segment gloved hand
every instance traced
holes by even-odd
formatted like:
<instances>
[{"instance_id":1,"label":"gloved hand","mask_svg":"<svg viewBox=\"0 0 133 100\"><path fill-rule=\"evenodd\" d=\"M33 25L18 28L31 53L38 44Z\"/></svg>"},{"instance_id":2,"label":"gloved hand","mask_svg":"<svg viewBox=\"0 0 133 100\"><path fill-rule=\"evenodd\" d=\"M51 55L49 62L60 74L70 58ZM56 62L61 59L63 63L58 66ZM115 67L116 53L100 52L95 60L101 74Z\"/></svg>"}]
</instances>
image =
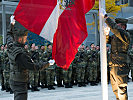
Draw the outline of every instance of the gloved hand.
<instances>
[{"instance_id":1,"label":"gloved hand","mask_svg":"<svg viewBox=\"0 0 133 100\"><path fill-rule=\"evenodd\" d=\"M15 20L14 17L16 17L12 15L10 18L10 24L14 25L15 24Z\"/></svg>"},{"instance_id":2,"label":"gloved hand","mask_svg":"<svg viewBox=\"0 0 133 100\"><path fill-rule=\"evenodd\" d=\"M109 28L105 22L104 29L104 33L105 35L109 35L110 30L110 26Z\"/></svg>"},{"instance_id":3,"label":"gloved hand","mask_svg":"<svg viewBox=\"0 0 133 100\"><path fill-rule=\"evenodd\" d=\"M54 65L55 61L56 60L50 60L48 61L50 65Z\"/></svg>"},{"instance_id":4,"label":"gloved hand","mask_svg":"<svg viewBox=\"0 0 133 100\"><path fill-rule=\"evenodd\" d=\"M110 29L110 27L106 26L104 29L104 31L105 35L109 35Z\"/></svg>"},{"instance_id":5,"label":"gloved hand","mask_svg":"<svg viewBox=\"0 0 133 100\"><path fill-rule=\"evenodd\" d=\"M104 10L106 9L101 8L100 11L102 12L100 12L104 18L108 16L106 11Z\"/></svg>"}]
</instances>

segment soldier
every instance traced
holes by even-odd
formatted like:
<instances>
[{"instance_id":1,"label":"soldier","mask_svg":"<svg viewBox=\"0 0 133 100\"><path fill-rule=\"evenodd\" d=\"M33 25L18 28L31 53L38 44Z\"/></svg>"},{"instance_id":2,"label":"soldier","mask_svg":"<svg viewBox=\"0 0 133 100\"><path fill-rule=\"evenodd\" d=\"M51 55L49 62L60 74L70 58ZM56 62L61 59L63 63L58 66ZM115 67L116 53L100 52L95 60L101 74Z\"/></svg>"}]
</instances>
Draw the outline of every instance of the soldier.
<instances>
[{"instance_id":1,"label":"soldier","mask_svg":"<svg viewBox=\"0 0 133 100\"><path fill-rule=\"evenodd\" d=\"M96 60L97 58L97 78L96 82L99 83L101 80L101 73L100 60L100 46L98 45L96 46L96 50L97 54L96 52L97 56Z\"/></svg>"},{"instance_id":2,"label":"soldier","mask_svg":"<svg viewBox=\"0 0 133 100\"><path fill-rule=\"evenodd\" d=\"M0 74L1 86L2 86L1 90L4 91L5 90L4 81L3 71L4 67L4 45L1 46L0 57Z\"/></svg>"},{"instance_id":3,"label":"soldier","mask_svg":"<svg viewBox=\"0 0 133 100\"><path fill-rule=\"evenodd\" d=\"M111 19L109 18L104 9L103 8L103 12L106 14L104 15L105 21L106 23L113 33L112 37L111 35L110 37L109 34L105 34L107 35L106 37L108 45L109 44L111 44L111 49L109 66L111 67L110 76L111 83L113 91L116 96L116 99L119 100L128 100L127 89L127 77L129 72L128 63L127 65L127 60L128 56L127 53L129 46L130 42L130 38L129 34L126 30L127 25L126 25L128 21L129 20L121 18L117 18L116 17L115 22Z\"/></svg>"},{"instance_id":4,"label":"soldier","mask_svg":"<svg viewBox=\"0 0 133 100\"><path fill-rule=\"evenodd\" d=\"M27 52L30 53L30 50L28 45L27 43L24 47ZM28 80L27 87L29 91L31 89L30 84L29 78L28 76Z\"/></svg>"},{"instance_id":5,"label":"soldier","mask_svg":"<svg viewBox=\"0 0 133 100\"><path fill-rule=\"evenodd\" d=\"M77 85L77 74L76 69L77 71L77 66L78 62L77 64L78 59L78 55L76 54L74 59L72 63L72 74L71 81L71 85Z\"/></svg>"},{"instance_id":6,"label":"soldier","mask_svg":"<svg viewBox=\"0 0 133 100\"><path fill-rule=\"evenodd\" d=\"M85 45L81 45L79 48L78 55L77 53L78 57L78 64L77 68L78 66L77 71L77 75L78 87L86 86L84 82L85 76L85 69L87 65L87 54L84 49L85 49L84 46Z\"/></svg>"},{"instance_id":7,"label":"soldier","mask_svg":"<svg viewBox=\"0 0 133 100\"><path fill-rule=\"evenodd\" d=\"M72 88L71 82L72 74L72 64L70 65L68 70L63 70L64 78L64 82L65 88Z\"/></svg>"},{"instance_id":8,"label":"soldier","mask_svg":"<svg viewBox=\"0 0 133 100\"><path fill-rule=\"evenodd\" d=\"M57 87L64 87L64 85L62 83L64 78L63 75L63 69L56 65L56 70L55 68L56 72L56 75Z\"/></svg>"},{"instance_id":9,"label":"soldier","mask_svg":"<svg viewBox=\"0 0 133 100\"><path fill-rule=\"evenodd\" d=\"M129 66L131 70L131 74L132 80L133 82L133 44L131 49L130 49L128 54L130 58L130 61Z\"/></svg>"},{"instance_id":10,"label":"soldier","mask_svg":"<svg viewBox=\"0 0 133 100\"><path fill-rule=\"evenodd\" d=\"M14 16L11 16L11 27L8 29L7 34L6 43L7 41L7 50L10 63L10 84L12 91L13 89L14 95L14 100L27 100L27 90L28 74L28 70L40 70L45 68L49 66L54 64L54 60L50 60L49 62L41 62L35 63L30 56L30 54L24 49L24 45L27 40L27 30L20 25L20 27L19 24L15 27L14 24L15 24ZM17 27L18 27L20 28L16 28Z\"/></svg>"},{"instance_id":11,"label":"soldier","mask_svg":"<svg viewBox=\"0 0 133 100\"><path fill-rule=\"evenodd\" d=\"M52 86L54 86L55 76L55 65L51 65L53 66L49 66L46 70L46 74L47 76L46 75L47 79L48 90L52 90L56 89ZM46 61L49 61L47 60L52 59L52 46L53 45L49 44L47 45L47 49L45 53L46 55L46 59L47 57Z\"/></svg>"},{"instance_id":12,"label":"soldier","mask_svg":"<svg viewBox=\"0 0 133 100\"><path fill-rule=\"evenodd\" d=\"M88 66L89 70L88 68L89 72L89 79L88 79L90 83L91 86L97 85L96 80L97 82L97 71L98 67L97 69L98 63L98 53L95 49L95 47L94 43L91 43L90 47L92 48L88 51Z\"/></svg>"},{"instance_id":13,"label":"soldier","mask_svg":"<svg viewBox=\"0 0 133 100\"><path fill-rule=\"evenodd\" d=\"M86 46L85 50L88 51L90 49L89 46Z\"/></svg>"},{"instance_id":14,"label":"soldier","mask_svg":"<svg viewBox=\"0 0 133 100\"><path fill-rule=\"evenodd\" d=\"M46 69L40 71L40 76L41 88L47 88L47 82ZM41 46L41 50L39 56L40 54L40 59L42 59L42 61L47 61L47 58L45 57L46 55L45 56L46 52L45 54L46 50L45 52L45 46Z\"/></svg>"},{"instance_id":15,"label":"soldier","mask_svg":"<svg viewBox=\"0 0 133 100\"><path fill-rule=\"evenodd\" d=\"M29 79L31 87L31 91L33 92L36 91L40 91L38 88L38 81L39 75L39 71L30 71L29 74ZM36 44L33 43L31 47L31 52L30 50L31 57L33 60L33 61L37 63L38 61L39 63L39 52L37 52L38 47L34 45Z\"/></svg>"},{"instance_id":16,"label":"soldier","mask_svg":"<svg viewBox=\"0 0 133 100\"><path fill-rule=\"evenodd\" d=\"M8 91L9 93L9 90L11 95L13 93L11 89L9 84L10 70L10 66L9 59L7 53L7 45L5 45L4 52L4 69L3 73L4 79L4 85L7 93Z\"/></svg>"},{"instance_id":17,"label":"soldier","mask_svg":"<svg viewBox=\"0 0 133 100\"><path fill-rule=\"evenodd\" d=\"M88 63L87 61L87 66L85 68L85 79L84 80L85 84L88 84L89 82L88 78L89 76L89 72ZM86 46L85 52L87 53L90 49L89 46ZM87 57L87 59L88 59L88 58Z\"/></svg>"}]
</instances>

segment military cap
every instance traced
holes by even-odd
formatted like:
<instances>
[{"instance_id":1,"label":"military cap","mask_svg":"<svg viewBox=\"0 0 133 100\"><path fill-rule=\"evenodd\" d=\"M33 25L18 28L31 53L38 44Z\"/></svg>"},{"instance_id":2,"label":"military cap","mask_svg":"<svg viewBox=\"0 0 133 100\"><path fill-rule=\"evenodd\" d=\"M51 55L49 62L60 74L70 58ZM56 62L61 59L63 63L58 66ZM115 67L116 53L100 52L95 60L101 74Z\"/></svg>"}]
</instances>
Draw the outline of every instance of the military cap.
<instances>
[{"instance_id":1,"label":"military cap","mask_svg":"<svg viewBox=\"0 0 133 100\"><path fill-rule=\"evenodd\" d=\"M14 26L13 30L12 30L14 35L18 37L24 36L28 36L27 35L29 31L18 22L16 21Z\"/></svg>"},{"instance_id":2,"label":"military cap","mask_svg":"<svg viewBox=\"0 0 133 100\"><path fill-rule=\"evenodd\" d=\"M120 18L116 18L115 21L117 23L127 24L128 23L128 19Z\"/></svg>"},{"instance_id":3,"label":"military cap","mask_svg":"<svg viewBox=\"0 0 133 100\"><path fill-rule=\"evenodd\" d=\"M49 44L48 42L47 47L52 44L50 42Z\"/></svg>"}]
</instances>

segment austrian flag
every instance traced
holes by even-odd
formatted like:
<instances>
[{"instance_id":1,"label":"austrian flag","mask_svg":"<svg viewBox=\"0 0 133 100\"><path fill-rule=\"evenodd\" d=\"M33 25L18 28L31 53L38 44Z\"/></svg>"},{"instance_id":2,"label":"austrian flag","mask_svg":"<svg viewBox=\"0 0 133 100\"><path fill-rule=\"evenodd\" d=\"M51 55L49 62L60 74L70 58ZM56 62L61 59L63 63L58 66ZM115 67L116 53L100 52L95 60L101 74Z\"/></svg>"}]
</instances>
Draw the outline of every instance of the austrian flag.
<instances>
[{"instance_id":1,"label":"austrian flag","mask_svg":"<svg viewBox=\"0 0 133 100\"><path fill-rule=\"evenodd\" d=\"M86 13L93 7L95 0L20 0L20 1L14 13L15 18L19 23L32 32L39 35L52 42L53 42L53 46L52 57L55 61L57 65L61 67L66 70L70 67L69 66L75 57L76 52L77 53L79 45L81 45L87 36L87 30L86 26L85 13Z\"/></svg>"}]
</instances>

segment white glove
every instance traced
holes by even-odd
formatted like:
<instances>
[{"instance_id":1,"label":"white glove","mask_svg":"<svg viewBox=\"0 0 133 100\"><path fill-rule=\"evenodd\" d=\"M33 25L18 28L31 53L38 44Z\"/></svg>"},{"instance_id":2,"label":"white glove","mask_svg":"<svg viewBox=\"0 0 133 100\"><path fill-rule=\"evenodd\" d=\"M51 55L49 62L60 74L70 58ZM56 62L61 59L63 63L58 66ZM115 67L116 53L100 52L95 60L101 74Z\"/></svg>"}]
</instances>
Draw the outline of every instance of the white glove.
<instances>
[{"instance_id":1,"label":"white glove","mask_svg":"<svg viewBox=\"0 0 133 100\"><path fill-rule=\"evenodd\" d=\"M48 61L50 65L54 65L55 61L56 60L50 60Z\"/></svg>"},{"instance_id":2,"label":"white glove","mask_svg":"<svg viewBox=\"0 0 133 100\"><path fill-rule=\"evenodd\" d=\"M105 26L104 31L105 36L106 35L109 35L110 29L111 28L106 25L108 24L105 24L104 28Z\"/></svg>"},{"instance_id":3,"label":"white glove","mask_svg":"<svg viewBox=\"0 0 133 100\"><path fill-rule=\"evenodd\" d=\"M101 13L103 17L107 14L105 10L106 9L101 8L100 11L100 15Z\"/></svg>"},{"instance_id":4,"label":"white glove","mask_svg":"<svg viewBox=\"0 0 133 100\"><path fill-rule=\"evenodd\" d=\"M10 22L13 26L15 24L15 20L14 17L16 17L12 15L10 18Z\"/></svg>"}]
</instances>

